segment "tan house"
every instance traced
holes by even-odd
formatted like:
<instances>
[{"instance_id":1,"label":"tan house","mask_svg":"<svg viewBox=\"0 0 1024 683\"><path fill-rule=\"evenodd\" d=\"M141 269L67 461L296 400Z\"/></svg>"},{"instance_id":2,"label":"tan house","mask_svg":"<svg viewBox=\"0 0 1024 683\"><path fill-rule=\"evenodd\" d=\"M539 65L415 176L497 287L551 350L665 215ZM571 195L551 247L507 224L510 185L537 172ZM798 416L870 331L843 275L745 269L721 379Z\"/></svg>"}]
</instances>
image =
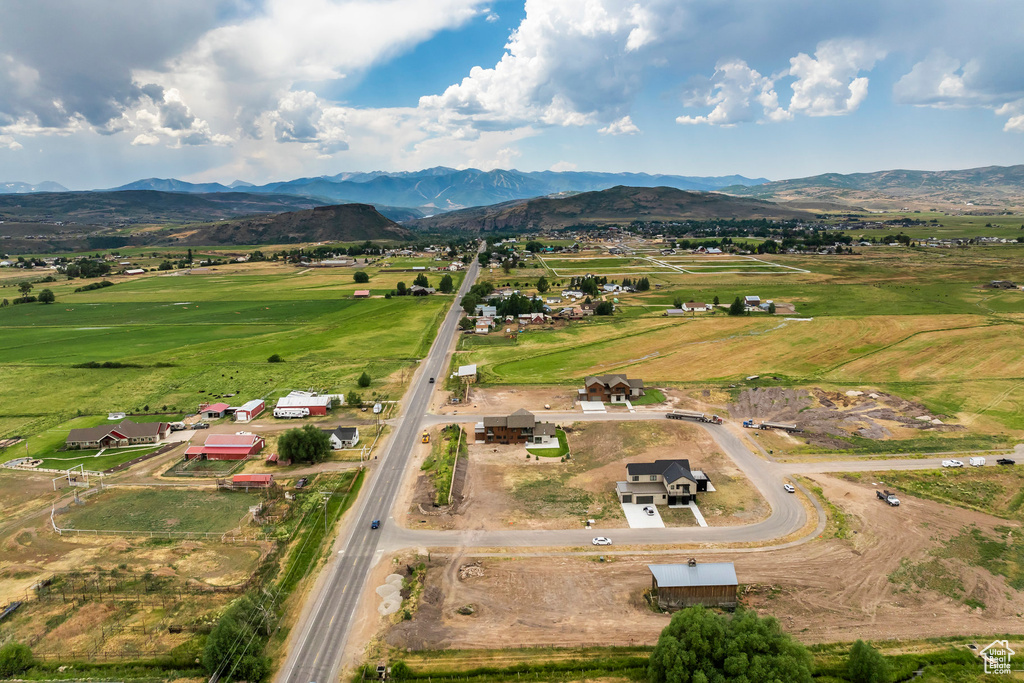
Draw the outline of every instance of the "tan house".
<instances>
[{"instance_id":1,"label":"tan house","mask_svg":"<svg viewBox=\"0 0 1024 683\"><path fill-rule=\"evenodd\" d=\"M613 403L621 403L644 395L644 384L642 379L630 379L623 375L605 375L601 376L590 376L585 379L585 388L579 391L579 400L608 402Z\"/></svg>"},{"instance_id":2,"label":"tan house","mask_svg":"<svg viewBox=\"0 0 1024 683\"><path fill-rule=\"evenodd\" d=\"M515 444L548 445L554 447L558 445L555 424L547 422L539 422L533 414L523 408L507 416L485 417L483 422L477 423L475 429L476 443Z\"/></svg>"},{"instance_id":3,"label":"tan house","mask_svg":"<svg viewBox=\"0 0 1024 683\"><path fill-rule=\"evenodd\" d=\"M626 466L627 472L626 481L616 482L616 493L621 503L646 504L677 506L684 506L695 500L697 492L707 492L709 482L707 476L700 470L691 471L688 460L683 459L675 460L658 460L652 463L630 463Z\"/></svg>"},{"instance_id":4,"label":"tan house","mask_svg":"<svg viewBox=\"0 0 1024 683\"><path fill-rule=\"evenodd\" d=\"M125 418L121 423L111 426L106 425L92 428L74 429L70 431L66 441L66 447L70 449L87 449L116 448L142 444L155 444L168 437L171 431L169 423L162 422L144 423L137 423Z\"/></svg>"}]
</instances>

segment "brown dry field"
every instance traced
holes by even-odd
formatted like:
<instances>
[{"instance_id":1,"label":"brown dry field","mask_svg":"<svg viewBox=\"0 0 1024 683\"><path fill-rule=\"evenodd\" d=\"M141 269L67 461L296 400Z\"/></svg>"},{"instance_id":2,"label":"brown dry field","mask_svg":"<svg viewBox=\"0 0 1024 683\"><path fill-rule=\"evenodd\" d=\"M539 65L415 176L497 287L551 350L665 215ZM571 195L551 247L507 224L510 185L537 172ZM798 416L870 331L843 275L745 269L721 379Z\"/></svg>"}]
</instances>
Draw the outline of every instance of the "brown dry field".
<instances>
[{"instance_id":1,"label":"brown dry field","mask_svg":"<svg viewBox=\"0 0 1024 683\"><path fill-rule=\"evenodd\" d=\"M814 477L829 498L847 514L857 533L852 540L820 539L787 549L746 552L700 552L698 561L734 561L741 583L751 588L742 601L748 606L779 618L785 629L806 643L875 639L906 639L1019 631L1024 596L1008 587L1003 578L956 561L952 563L968 594L978 597L988 606L985 610L973 609L929 590L899 594L887 578L904 557L916 562L971 523L986 531L1007 521L906 496L897 510L878 503L871 488L822 475ZM428 574L423 602L413 620L399 623L388 630L385 640L394 647L418 649L654 644L669 615L652 613L643 603L641 592L651 585L647 564L685 561L687 553L652 555L612 555L603 564L591 556L496 558L482 558L485 576L458 580L458 567L477 558L457 556ZM472 616L459 615L455 610L470 603L477 610Z\"/></svg>"},{"instance_id":2,"label":"brown dry field","mask_svg":"<svg viewBox=\"0 0 1024 683\"><path fill-rule=\"evenodd\" d=\"M567 411L573 409L576 396L576 387L538 386L523 385L514 387L470 387L469 401L456 405L447 403L449 392L439 392L445 395L438 403L436 412L441 414L466 413L481 414L510 413L520 409L525 409L535 413L539 419L543 419L544 405L550 405L552 411Z\"/></svg>"},{"instance_id":3,"label":"brown dry field","mask_svg":"<svg viewBox=\"0 0 1024 683\"><path fill-rule=\"evenodd\" d=\"M454 514L435 516L421 515L416 502L429 499L429 484L417 471L396 509L407 511L403 524L415 528L478 529L578 529L586 518L596 519L598 528L625 528L627 522L614 494L615 482L624 478L626 464L631 461L682 458L689 458L692 467L705 470L717 491L703 494L697 503L711 526L746 524L768 516L768 505L728 456L723 455L705 431L692 425L672 422L595 422L574 424L568 438L573 460L564 463L555 458L527 459L523 446L471 444L463 502ZM590 503L585 513L559 498L563 492L589 496ZM669 525L693 525L692 514L670 511L663 516ZM424 446L413 455L420 464L428 451ZM544 482L551 482L552 490L545 490Z\"/></svg>"}]
</instances>

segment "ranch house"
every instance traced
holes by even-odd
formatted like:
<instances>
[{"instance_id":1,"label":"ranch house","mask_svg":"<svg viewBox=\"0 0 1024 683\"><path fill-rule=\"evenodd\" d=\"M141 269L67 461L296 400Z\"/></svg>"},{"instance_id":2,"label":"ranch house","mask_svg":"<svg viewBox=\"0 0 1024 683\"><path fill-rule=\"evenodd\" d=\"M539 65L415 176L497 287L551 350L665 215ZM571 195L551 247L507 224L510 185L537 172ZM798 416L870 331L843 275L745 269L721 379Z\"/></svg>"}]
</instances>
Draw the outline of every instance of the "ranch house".
<instances>
[{"instance_id":1,"label":"ranch house","mask_svg":"<svg viewBox=\"0 0 1024 683\"><path fill-rule=\"evenodd\" d=\"M357 444L360 438L359 432L357 427L339 427L333 430L323 430L329 437L332 450L337 450L349 448L354 448Z\"/></svg>"},{"instance_id":2,"label":"ranch house","mask_svg":"<svg viewBox=\"0 0 1024 683\"><path fill-rule=\"evenodd\" d=\"M658 460L652 463L630 463L626 465L627 474L626 481L616 482L616 492L621 503L647 504L677 506L684 506L695 500L697 492L707 492L709 482L707 476L700 470L691 470L688 459Z\"/></svg>"},{"instance_id":3,"label":"ranch house","mask_svg":"<svg viewBox=\"0 0 1024 683\"><path fill-rule=\"evenodd\" d=\"M116 425L106 425L92 428L72 429L66 439L66 447L70 449L87 449L118 448L141 444L155 444L168 437L171 431L169 423L162 422L144 423L137 423L126 419Z\"/></svg>"}]
</instances>

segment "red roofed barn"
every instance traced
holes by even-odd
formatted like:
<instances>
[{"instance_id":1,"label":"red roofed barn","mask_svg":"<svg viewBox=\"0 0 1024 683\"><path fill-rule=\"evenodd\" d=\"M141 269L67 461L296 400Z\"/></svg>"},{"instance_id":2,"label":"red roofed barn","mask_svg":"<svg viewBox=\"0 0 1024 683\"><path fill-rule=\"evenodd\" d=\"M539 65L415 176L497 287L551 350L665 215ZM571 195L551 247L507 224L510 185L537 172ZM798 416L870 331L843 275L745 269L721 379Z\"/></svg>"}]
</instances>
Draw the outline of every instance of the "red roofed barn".
<instances>
[{"instance_id":1,"label":"red roofed barn","mask_svg":"<svg viewBox=\"0 0 1024 683\"><path fill-rule=\"evenodd\" d=\"M196 458L207 460L242 460L258 453L263 449L265 442L262 437L252 434L212 434L207 437L204 446L192 446L187 449L185 455L187 461Z\"/></svg>"}]
</instances>

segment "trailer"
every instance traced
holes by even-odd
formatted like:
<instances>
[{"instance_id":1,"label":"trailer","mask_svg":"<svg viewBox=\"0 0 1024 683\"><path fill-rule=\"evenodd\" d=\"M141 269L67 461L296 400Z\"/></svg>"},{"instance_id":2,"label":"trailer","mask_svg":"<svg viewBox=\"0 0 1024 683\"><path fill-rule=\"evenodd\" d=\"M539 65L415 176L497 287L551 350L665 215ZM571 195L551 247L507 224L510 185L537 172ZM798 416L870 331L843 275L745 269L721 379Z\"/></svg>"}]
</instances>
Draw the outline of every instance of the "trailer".
<instances>
[{"instance_id":1,"label":"trailer","mask_svg":"<svg viewBox=\"0 0 1024 683\"><path fill-rule=\"evenodd\" d=\"M676 410L665 414L667 419L677 419L675 420L689 419L704 423L715 424L723 424L723 419L716 415L709 416L703 413L697 411L683 410Z\"/></svg>"},{"instance_id":2,"label":"trailer","mask_svg":"<svg viewBox=\"0 0 1024 683\"><path fill-rule=\"evenodd\" d=\"M891 506L899 506L900 502L896 495L892 493L887 490L880 491L876 490L876 497L884 501Z\"/></svg>"},{"instance_id":3,"label":"trailer","mask_svg":"<svg viewBox=\"0 0 1024 683\"><path fill-rule=\"evenodd\" d=\"M795 424L787 423L771 422L767 421L759 423L753 420L744 420L742 426L746 428L762 430L775 429L779 429L791 433L804 431Z\"/></svg>"},{"instance_id":4,"label":"trailer","mask_svg":"<svg viewBox=\"0 0 1024 683\"><path fill-rule=\"evenodd\" d=\"M766 421L761 424L760 429L779 429L788 432L801 432L804 431L795 424L787 423L771 422Z\"/></svg>"},{"instance_id":5,"label":"trailer","mask_svg":"<svg viewBox=\"0 0 1024 683\"><path fill-rule=\"evenodd\" d=\"M307 408L301 407L303 408L275 408L272 415L276 418L300 418L309 416L310 410Z\"/></svg>"}]
</instances>

